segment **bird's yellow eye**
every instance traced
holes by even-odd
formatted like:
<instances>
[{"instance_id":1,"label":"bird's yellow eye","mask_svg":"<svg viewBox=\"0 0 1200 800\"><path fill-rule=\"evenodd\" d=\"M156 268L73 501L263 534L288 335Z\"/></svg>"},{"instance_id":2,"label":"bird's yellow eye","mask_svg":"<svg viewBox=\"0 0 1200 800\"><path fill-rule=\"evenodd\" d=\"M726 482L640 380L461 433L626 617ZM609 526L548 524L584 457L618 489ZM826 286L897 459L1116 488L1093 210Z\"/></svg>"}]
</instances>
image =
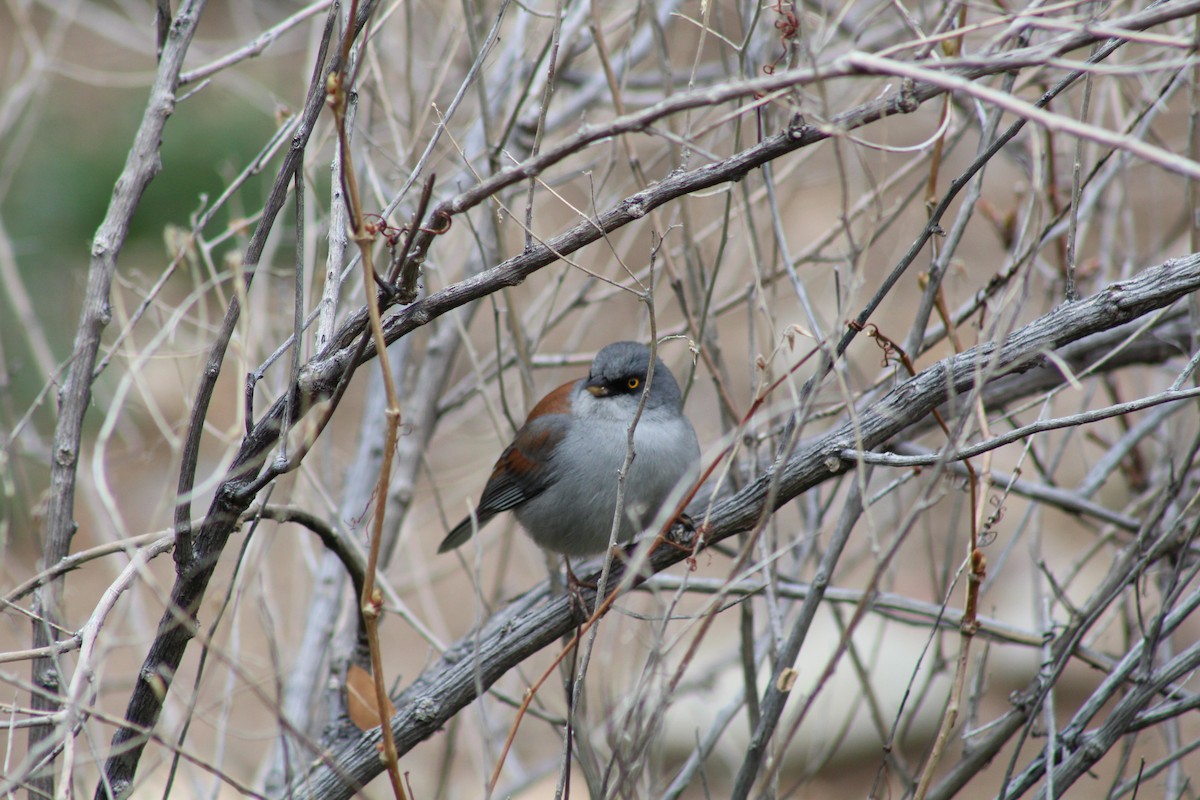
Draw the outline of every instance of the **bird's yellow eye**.
<instances>
[{"instance_id":1,"label":"bird's yellow eye","mask_svg":"<svg viewBox=\"0 0 1200 800\"><path fill-rule=\"evenodd\" d=\"M636 377L629 377L626 382L627 388L631 390L637 389L640 385L640 379Z\"/></svg>"}]
</instances>

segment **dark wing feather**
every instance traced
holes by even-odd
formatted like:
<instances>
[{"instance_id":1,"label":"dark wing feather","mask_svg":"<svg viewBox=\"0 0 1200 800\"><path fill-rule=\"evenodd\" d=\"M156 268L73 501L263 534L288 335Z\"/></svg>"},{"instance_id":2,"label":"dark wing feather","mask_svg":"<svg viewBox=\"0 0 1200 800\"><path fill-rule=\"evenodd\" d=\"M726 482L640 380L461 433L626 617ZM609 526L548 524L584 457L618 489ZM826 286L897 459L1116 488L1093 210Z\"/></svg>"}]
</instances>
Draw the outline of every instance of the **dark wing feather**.
<instances>
[{"instance_id":1,"label":"dark wing feather","mask_svg":"<svg viewBox=\"0 0 1200 800\"><path fill-rule=\"evenodd\" d=\"M439 546L438 551L445 552L461 545L498 513L517 507L543 492L553 481L553 454L557 444L565 433L565 423L560 414L547 414L534 418L530 419L516 435L513 442L500 456L486 485L474 515L466 518L451 530Z\"/></svg>"}]
</instances>

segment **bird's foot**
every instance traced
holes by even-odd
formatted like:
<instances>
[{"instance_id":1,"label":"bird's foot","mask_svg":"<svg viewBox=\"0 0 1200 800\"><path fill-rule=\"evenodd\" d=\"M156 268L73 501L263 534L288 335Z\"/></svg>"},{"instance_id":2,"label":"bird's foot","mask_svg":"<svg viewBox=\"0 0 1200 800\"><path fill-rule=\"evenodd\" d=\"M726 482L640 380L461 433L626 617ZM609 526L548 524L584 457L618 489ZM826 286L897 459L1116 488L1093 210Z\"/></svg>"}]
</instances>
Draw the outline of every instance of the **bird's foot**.
<instances>
[{"instance_id":1,"label":"bird's foot","mask_svg":"<svg viewBox=\"0 0 1200 800\"><path fill-rule=\"evenodd\" d=\"M689 514L681 513L662 538L668 544L682 550L691 551L695 545L697 533L697 526L695 521Z\"/></svg>"},{"instance_id":2,"label":"bird's foot","mask_svg":"<svg viewBox=\"0 0 1200 800\"><path fill-rule=\"evenodd\" d=\"M590 590L594 593L597 589L596 583L581 580L573 571L568 559L564 558L566 569L566 590L573 614L581 617L585 620L590 617L591 611L584 593L585 590Z\"/></svg>"}]
</instances>

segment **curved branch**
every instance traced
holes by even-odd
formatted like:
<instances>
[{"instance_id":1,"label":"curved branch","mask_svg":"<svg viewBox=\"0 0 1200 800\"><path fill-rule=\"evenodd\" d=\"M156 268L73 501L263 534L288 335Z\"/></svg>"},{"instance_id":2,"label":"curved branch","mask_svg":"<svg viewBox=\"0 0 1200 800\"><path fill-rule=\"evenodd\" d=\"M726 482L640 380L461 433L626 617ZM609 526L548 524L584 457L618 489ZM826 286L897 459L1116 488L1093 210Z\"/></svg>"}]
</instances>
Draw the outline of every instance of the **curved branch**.
<instances>
[{"instance_id":1,"label":"curved branch","mask_svg":"<svg viewBox=\"0 0 1200 800\"><path fill-rule=\"evenodd\" d=\"M125 797L131 789L134 775L147 740L142 731L153 728L161 711L163 699L191 638L195 614L224 545L250 501L238 505L226 490L220 489L197 536L192 535L190 513L193 478L199 452L199 438L209 403L239 311L239 301L234 297L210 353L197 394L183 452L176 512L176 580L171 591L171 603L163 616L128 703L125 718L130 726L118 728L112 739L111 750L95 793L97 800ZM324 48L314 71L303 114L271 192L271 197L248 247L245 262L254 265L286 195L287 187L299 164L324 100ZM280 427L280 414L273 414L267 428L259 424L260 436L248 436L234 461L231 474L244 478L243 464L259 458L274 441Z\"/></svg>"}]
</instances>

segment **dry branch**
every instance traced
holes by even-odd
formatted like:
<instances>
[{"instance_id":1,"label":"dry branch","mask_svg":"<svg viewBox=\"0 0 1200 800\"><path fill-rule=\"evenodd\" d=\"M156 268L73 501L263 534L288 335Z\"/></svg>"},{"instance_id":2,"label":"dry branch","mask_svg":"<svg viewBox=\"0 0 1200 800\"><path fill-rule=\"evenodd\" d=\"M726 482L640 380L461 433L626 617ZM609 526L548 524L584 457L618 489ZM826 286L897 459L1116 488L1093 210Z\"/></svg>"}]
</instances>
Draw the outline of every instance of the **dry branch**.
<instances>
[{"instance_id":1,"label":"dry branch","mask_svg":"<svg viewBox=\"0 0 1200 800\"><path fill-rule=\"evenodd\" d=\"M146 109L121 174L116 183L107 213L93 240L84 302L66 375L59 396L59 411L53 443L49 499L46 513L42 566L52 566L67 557L76 528L75 517L76 482L84 419L92 398L93 372L103 331L111 318L110 291L119 258L135 212L148 185L161 170L160 147L164 128L175 107L180 70L205 6L204 0L187 0L164 33L156 79L150 91ZM60 626L63 582L54 578L35 593L34 610L39 619L33 624L33 647L46 647L56 638L55 629ZM31 705L34 710L52 712L58 709L57 695L63 681L56 658L39 658L32 662L32 678L37 689L31 696ZM61 739L50 727L31 727L28 740L31 758L61 746ZM53 772L31 778L31 790L54 795Z\"/></svg>"}]
</instances>

